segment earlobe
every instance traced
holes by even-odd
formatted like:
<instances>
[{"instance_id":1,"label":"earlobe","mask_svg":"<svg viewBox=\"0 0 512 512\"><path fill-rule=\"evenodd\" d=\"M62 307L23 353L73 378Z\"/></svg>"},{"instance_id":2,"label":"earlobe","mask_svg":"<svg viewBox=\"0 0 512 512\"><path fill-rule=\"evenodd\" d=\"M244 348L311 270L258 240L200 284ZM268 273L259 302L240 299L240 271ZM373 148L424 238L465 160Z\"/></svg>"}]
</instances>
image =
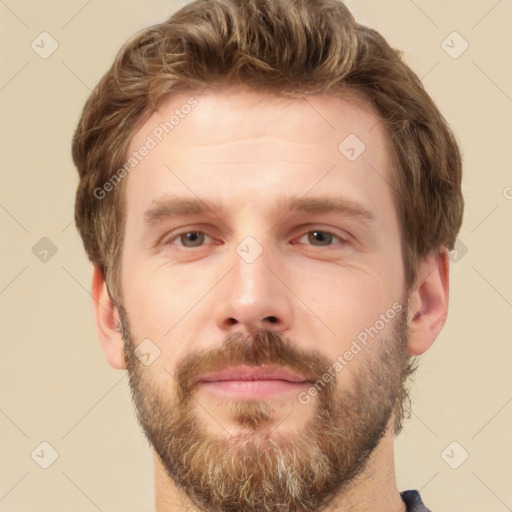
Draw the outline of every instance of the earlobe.
<instances>
[{"instance_id":1,"label":"earlobe","mask_svg":"<svg viewBox=\"0 0 512 512\"><path fill-rule=\"evenodd\" d=\"M92 284L92 293L97 331L106 357L109 364L116 369L125 369L124 354L123 355L124 343L120 327L118 310L108 291L104 273L98 265L94 265Z\"/></svg>"},{"instance_id":2,"label":"earlobe","mask_svg":"<svg viewBox=\"0 0 512 512\"><path fill-rule=\"evenodd\" d=\"M408 354L415 356L423 354L433 343L444 326L448 311L449 289L449 254L447 248L442 248L438 254L432 254L421 263L415 287L410 295L409 304L409 335L407 345Z\"/></svg>"}]
</instances>

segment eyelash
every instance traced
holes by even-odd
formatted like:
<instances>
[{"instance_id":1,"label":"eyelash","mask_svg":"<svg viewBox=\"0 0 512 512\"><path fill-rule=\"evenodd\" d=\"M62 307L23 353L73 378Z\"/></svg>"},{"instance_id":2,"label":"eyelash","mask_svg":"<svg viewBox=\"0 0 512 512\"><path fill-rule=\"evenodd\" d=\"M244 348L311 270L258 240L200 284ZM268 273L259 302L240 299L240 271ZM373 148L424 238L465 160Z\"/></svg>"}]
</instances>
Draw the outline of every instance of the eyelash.
<instances>
[{"instance_id":1,"label":"eyelash","mask_svg":"<svg viewBox=\"0 0 512 512\"><path fill-rule=\"evenodd\" d=\"M182 248L186 250L196 249L204 246L203 244L199 246L195 247L187 247L181 244L174 244L173 242L179 239L183 235L190 233L203 234L213 239L214 238L205 231L197 230L193 230L189 229L177 233L173 235L173 237L163 242L163 246L170 245L174 245ZM343 246L349 242L332 231L319 229L312 229L303 233L299 238L299 239L304 237L311 233L319 232L325 235L332 235L333 239L337 239ZM316 246L312 244L308 244L314 247L331 247L335 244L331 244L326 246Z\"/></svg>"}]
</instances>

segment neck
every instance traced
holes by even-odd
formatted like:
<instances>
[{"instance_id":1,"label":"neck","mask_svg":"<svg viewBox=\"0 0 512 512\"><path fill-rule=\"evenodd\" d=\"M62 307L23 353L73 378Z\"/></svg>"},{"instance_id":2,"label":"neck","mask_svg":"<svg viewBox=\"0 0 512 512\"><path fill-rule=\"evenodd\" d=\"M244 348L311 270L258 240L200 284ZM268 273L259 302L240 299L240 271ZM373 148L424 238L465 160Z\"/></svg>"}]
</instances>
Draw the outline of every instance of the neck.
<instances>
[{"instance_id":1,"label":"neck","mask_svg":"<svg viewBox=\"0 0 512 512\"><path fill-rule=\"evenodd\" d=\"M344 490L343 494L338 495L324 512L379 512L383 510L391 512L406 512L406 508L397 488L396 483L394 459L394 447L393 436L390 422L386 434L372 454L364 471ZM155 488L156 512L205 512L196 506L174 483L167 474L158 457L155 455Z\"/></svg>"}]
</instances>

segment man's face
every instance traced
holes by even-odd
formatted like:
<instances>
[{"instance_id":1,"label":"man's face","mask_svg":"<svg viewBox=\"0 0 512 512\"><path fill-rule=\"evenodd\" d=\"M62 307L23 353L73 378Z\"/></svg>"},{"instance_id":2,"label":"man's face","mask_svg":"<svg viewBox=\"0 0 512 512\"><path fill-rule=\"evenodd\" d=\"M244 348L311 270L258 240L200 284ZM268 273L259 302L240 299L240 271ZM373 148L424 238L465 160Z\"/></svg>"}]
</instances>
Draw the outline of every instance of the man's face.
<instances>
[{"instance_id":1,"label":"man's face","mask_svg":"<svg viewBox=\"0 0 512 512\"><path fill-rule=\"evenodd\" d=\"M125 188L126 226L121 268L122 302L120 309L130 381L141 424L173 482L206 510L255 510L264 503L266 510L314 510L355 479L386 432L390 432L394 411L401 399L407 368L407 305L398 221L392 195L389 151L383 127L367 108L326 95L302 99L283 99L244 90L196 93L197 105L166 134L157 128L189 99L189 94L175 94L139 130L130 144L130 153L147 144L150 137L156 144L130 174ZM150 353L160 354L148 367L133 356L135 347L144 340Z\"/></svg>"}]
</instances>

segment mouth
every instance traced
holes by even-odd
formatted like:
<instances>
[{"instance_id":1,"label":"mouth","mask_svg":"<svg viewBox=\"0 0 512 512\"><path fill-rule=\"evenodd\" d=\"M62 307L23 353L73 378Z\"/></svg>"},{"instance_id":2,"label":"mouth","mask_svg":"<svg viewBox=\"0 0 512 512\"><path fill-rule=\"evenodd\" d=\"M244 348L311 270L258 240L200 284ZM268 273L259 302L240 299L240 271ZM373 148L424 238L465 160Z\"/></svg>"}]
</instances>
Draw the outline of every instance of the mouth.
<instances>
[{"instance_id":1,"label":"mouth","mask_svg":"<svg viewBox=\"0 0 512 512\"><path fill-rule=\"evenodd\" d=\"M246 365L228 368L218 371L201 375L195 382L195 386L199 389L219 395L249 399L256 399L271 396L269 395L297 392L310 385L311 381L299 374L285 368L265 366L250 367Z\"/></svg>"}]
</instances>

